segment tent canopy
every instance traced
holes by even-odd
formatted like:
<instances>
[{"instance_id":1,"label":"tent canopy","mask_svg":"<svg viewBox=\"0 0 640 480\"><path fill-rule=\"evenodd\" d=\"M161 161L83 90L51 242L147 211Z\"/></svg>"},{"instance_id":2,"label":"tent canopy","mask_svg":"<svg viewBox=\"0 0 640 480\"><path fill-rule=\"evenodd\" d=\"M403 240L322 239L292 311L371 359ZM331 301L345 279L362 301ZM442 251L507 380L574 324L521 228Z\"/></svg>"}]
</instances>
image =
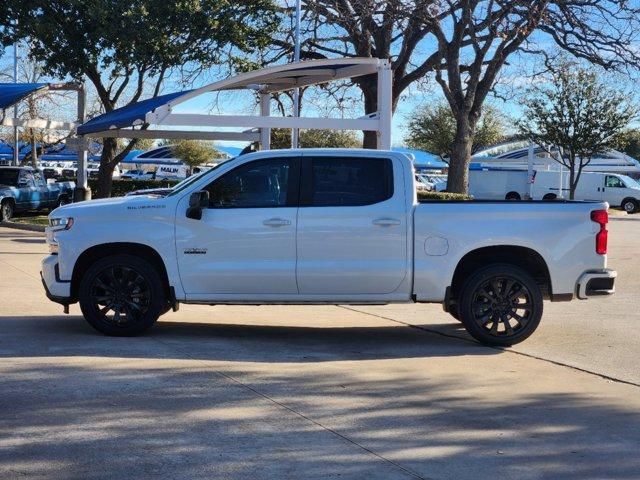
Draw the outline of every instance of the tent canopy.
<instances>
[{"instance_id":1,"label":"tent canopy","mask_svg":"<svg viewBox=\"0 0 640 480\"><path fill-rule=\"evenodd\" d=\"M342 58L296 62L243 73L193 90L173 93L142 101L99 116L78 127L78 134L97 137L152 138L198 138L214 140L260 140L264 148L268 148L269 128L309 128L377 131L384 149L390 147L391 98L391 69L388 61L376 58ZM271 93L373 74L378 74L378 112L357 119L292 117L270 117L270 99ZM206 93L242 89L255 91L260 94L260 116L187 114L173 112L173 107ZM203 127L240 128L250 129L239 132L225 131L198 131ZM146 123L149 127L144 130L132 128ZM175 127L190 127L178 131Z\"/></svg>"},{"instance_id":2,"label":"tent canopy","mask_svg":"<svg viewBox=\"0 0 640 480\"><path fill-rule=\"evenodd\" d=\"M114 110L108 113L95 117L77 128L78 135L84 135L105 130L117 129L141 125L145 122L145 118L146 114L174 99L190 92L191 90L176 92L148 99L120 108Z\"/></svg>"},{"instance_id":3,"label":"tent canopy","mask_svg":"<svg viewBox=\"0 0 640 480\"><path fill-rule=\"evenodd\" d=\"M5 109L10 107L21 101L24 98L39 90L40 90L48 86L44 83L28 83L24 84L10 83L0 83L0 109Z\"/></svg>"}]
</instances>

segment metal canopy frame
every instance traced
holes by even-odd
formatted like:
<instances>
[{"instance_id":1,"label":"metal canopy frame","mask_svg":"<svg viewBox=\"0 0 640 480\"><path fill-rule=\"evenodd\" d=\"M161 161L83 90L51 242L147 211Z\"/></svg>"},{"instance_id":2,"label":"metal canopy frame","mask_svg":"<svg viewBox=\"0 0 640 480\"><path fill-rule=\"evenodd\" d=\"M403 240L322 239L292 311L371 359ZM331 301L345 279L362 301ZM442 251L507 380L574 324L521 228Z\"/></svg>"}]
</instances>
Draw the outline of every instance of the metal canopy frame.
<instances>
[{"instance_id":1,"label":"metal canopy frame","mask_svg":"<svg viewBox=\"0 0 640 480\"><path fill-rule=\"evenodd\" d=\"M28 97L36 95L44 91L74 91L78 92L78 118L77 122L66 122L37 118L24 119L16 118L5 118L0 124L0 126L31 128L46 130L66 130L73 131L80 124L84 121L84 114L85 94L83 85L75 82L69 82L65 83L50 83L46 84L41 88L36 89L30 93L19 98L13 104L5 106L5 110L17 103L24 101Z\"/></svg>"},{"instance_id":2,"label":"metal canopy frame","mask_svg":"<svg viewBox=\"0 0 640 480\"><path fill-rule=\"evenodd\" d=\"M73 91L77 92L77 122L66 122L36 118L25 119L13 118L5 118L0 124L2 126L6 126L38 129L45 130L67 130L71 132L75 131L78 125L82 124L85 120L86 92L83 83L73 82L64 82L62 83L50 83L46 84L41 88L36 89L30 93L17 99L14 103L15 105L29 97L45 91ZM88 154L86 146L78 151L78 162L79 166L77 179L78 187L87 190L87 180L86 169ZM18 164L19 160L17 145L14 145L14 163ZM5 110L11 106L12 105L6 105Z\"/></svg>"},{"instance_id":3,"label":"metal canopy frame","mask_svg":"<svg viewBox=\"0 0 640 480\"><path fill-rule=\"evenodd\" d=\"M111 127L81 134L87 137L148 138L181 138L219 140L259 141L262 149L270 149L270 128L360 130L377 132L377 149L391 149L392 77L391 66L388 60L375 58L340 58L295 62L253 71L234 76L173 97L165 103L155 107L141 118L137 118L127 127ZM270 116L270 104L273 93L350 78L372 74L377 74L378 111L359 118L281 117ZM193 98L209 93L231 90L256 90L260 96L260 116L172 113L175 107ZM196 130L203 127L250 128L241 132ZM190 127L178 130L164 129L158 127ZM133 128L148 123L146 130ZM107 121L109 113L102 117ZM81 127L90 127L90 122Z\"/></svg>"}]
</instances>

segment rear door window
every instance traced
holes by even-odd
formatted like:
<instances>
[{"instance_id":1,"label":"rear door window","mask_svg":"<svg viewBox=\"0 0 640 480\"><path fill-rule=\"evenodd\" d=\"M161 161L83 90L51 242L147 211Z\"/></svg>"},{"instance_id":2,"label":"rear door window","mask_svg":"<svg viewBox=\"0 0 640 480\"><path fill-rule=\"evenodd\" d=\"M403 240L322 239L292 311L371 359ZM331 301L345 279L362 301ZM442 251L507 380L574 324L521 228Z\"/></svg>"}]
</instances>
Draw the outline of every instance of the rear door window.
<instances>
[{"instance_id":1,"label":"rear door window","mask_svg":"<svg viewBox=\"0 0 640 480\"><path fill-rule=\"evenodd\" d=\"M390 199L393 195L393 171L391 159L379 158L353 157L313 157L304 160L301 193L301 206L362 206L375 204Z\"/></svg>"}]
</instances>

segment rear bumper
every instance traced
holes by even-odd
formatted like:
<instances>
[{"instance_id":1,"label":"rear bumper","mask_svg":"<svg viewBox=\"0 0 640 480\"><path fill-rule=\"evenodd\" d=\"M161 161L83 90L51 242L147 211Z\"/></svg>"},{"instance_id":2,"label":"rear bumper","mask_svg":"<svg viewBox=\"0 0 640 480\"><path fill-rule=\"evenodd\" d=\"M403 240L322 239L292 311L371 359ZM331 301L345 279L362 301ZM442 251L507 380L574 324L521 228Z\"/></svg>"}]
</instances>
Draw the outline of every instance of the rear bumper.
<instances>
[{"instance_id":1,"label":"rear bumper","mask_svg":"<svg viewBox=\"0 0 640 480\"><path fill-rule=\"evenodd\" d=\"M578 280L577 285L577 295L579 299L586 299L592 296L612 295L615 291L614 283L617 276L617 272L610 269L600 269L598 270L591 270L584 272Z\"/></svg>"},{"instance_id":2,"label":"rear bumper","mask_svg":"<svg viewBox=\"0 0 640 480\"><path fill-rule=\"evenodd\" d=\"M71 297L71 281L62 281L59 277L57 255L48 255L43 261L41 275L43 285L47 296L50 300L63 305L74 303L73 299Z\"/></svg>"}]
</instances>

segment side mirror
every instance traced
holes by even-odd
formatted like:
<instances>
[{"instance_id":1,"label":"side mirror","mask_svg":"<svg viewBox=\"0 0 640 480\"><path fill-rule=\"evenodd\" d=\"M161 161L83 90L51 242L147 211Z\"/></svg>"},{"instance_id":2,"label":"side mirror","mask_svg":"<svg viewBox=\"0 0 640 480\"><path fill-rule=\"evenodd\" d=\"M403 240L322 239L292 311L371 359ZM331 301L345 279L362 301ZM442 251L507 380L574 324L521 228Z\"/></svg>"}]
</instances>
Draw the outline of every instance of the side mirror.
<instances>
[{"instance_id":1,"label":"side mirror","mask_svg":"<svg viewBox=\"0 0 640 480\"><path fill-rule=\"evenodd\" d=\"M202 217L202 209L208 207L209 203L209 191L201 190L203 191L198 191L191 194L189 200L189 206L186 212L186 217L191 219L200 220Z\"/></svg>"}]
</instances>

